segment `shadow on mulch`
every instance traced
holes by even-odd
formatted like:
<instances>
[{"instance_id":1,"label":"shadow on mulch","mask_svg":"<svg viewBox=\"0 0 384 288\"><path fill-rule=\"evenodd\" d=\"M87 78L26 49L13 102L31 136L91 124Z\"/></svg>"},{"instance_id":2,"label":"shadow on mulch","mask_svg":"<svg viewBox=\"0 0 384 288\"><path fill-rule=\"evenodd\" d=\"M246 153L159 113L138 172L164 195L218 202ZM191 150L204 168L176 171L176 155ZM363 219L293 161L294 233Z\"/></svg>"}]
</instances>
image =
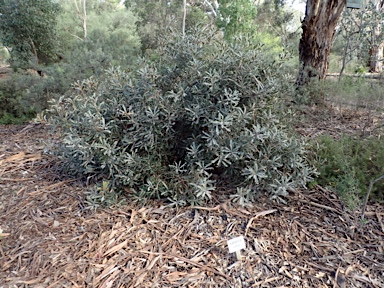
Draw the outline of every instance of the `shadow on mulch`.
<instances>
[{"instance_id":1,"label":"shadow on mulch","mask_svg":"<svg viewBox=\"0 0 384 288\"><path fill-rule=\"evenodd\" d=\"M342 203L335 194L321 187L292 193L287 199L288 205L280 205L265 199L251 208L241 208L227 201L213 207L197 207L175 208L156 200L143 207L131 204L94 211L85 209L83 201L85 186L81 183L69 180L61 181L47 176L51 159L42 153L44 147L42 140L50 137L43 125L24 126L0 126L0 194L0 226L2 233L0 244L0 287L384 287L384 206L377 204L368 206L365 223L359 228L359 211L346 211ZM228 252L227 240L242 235L246 239L246 246L240 262Z\"/></svg>"}]
</instances>

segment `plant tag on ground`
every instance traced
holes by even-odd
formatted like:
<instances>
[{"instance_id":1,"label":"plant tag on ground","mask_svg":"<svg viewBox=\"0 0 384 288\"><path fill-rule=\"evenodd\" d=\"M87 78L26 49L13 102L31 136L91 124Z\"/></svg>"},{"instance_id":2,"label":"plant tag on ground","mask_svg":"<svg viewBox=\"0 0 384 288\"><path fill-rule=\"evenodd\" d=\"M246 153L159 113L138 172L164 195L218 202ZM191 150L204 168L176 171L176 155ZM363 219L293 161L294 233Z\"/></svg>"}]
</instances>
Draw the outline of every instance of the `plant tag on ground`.
<instances>
[{"instance_id":1,"label":"plant tag on ground","mask_svg":"<svg viewBox=\"0 0 384 288\"><path fill-rule=\"evenodd\" d=\"M243 236L241 236L228 240L228 245L229 253L233 253L234 252L239 251L246 248L245 241Z\"/></svg>"}]
</instances>

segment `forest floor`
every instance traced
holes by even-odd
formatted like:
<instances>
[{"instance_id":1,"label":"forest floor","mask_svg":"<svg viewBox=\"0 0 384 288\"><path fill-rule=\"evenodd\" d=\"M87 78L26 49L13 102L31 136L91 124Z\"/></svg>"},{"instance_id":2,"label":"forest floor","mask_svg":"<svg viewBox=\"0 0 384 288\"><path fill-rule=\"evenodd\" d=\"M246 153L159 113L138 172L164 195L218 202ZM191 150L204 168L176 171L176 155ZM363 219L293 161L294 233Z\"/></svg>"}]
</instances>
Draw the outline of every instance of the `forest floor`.
<instances>
[{"instance_id":1,"label":"forest floor","mask_svg":"<svg viewBox=\"0 0 384 288\"><path fill-rule=\"evenodd\" d=\"M365 215L365 221L361 224L360 218L361 210L348 211L335 193L319 186L311 189L292 192L286 199L286 205L262 199L252 207L242 208L218 197L209 207L173 207L161 201L153 201L143 206L124 204L109 208L87 209L84 192L91 188L76 179L65 179L59 174L56 160L44 152L44 142L54 137L44 124L18 125L0 125L0 287L231 287L384 287L384 204L369 203ZM328 114L318 121L314 120L296 128L300 133L312 138L326 133L337 137L341 132L370 133L383 122L380 115L374 117L368 113L356 113L346 110ZM244 236L247 248L242 250L240 260L228 251L227 240L239 236ZM316 110L306 112L317 119Z\"/></svg>"}]
</instances>

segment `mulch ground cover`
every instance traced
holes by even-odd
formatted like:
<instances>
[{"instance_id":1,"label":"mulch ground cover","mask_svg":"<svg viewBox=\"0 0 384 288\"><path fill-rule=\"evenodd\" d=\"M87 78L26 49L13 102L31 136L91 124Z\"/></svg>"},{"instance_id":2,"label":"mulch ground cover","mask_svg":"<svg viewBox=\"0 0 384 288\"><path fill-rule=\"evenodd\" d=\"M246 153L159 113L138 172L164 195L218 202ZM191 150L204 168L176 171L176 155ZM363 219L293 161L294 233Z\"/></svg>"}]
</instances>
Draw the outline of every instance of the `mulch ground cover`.
<instances>
[{"instance_id":1,"label":"mulch ground cover","mask_svg":"<svg viewBox=\"0 0 384 288\"><path fill-rule=\"evenodd\" d=\"M87 209L84 193L89 188L83 183L74 179L63 178L58 174L56 160L44 152L44 141L52 136L44 125L31 124L22 126L0 126L0 252L0 287L344 287L384 287L384 207L381 203L368 205L364 222L360 224L360 211L348 211L334 193L321 187L293 192L286 199L288 204L281 204L262 199L252 207L243 208L223 199L206 207L174 207L162 201L152 201L144 206L126 204L108 208ZM227 241L236 236L244 236L247 248L241 251L241 259L228 252Z\"/></svg>"}]
</instances>

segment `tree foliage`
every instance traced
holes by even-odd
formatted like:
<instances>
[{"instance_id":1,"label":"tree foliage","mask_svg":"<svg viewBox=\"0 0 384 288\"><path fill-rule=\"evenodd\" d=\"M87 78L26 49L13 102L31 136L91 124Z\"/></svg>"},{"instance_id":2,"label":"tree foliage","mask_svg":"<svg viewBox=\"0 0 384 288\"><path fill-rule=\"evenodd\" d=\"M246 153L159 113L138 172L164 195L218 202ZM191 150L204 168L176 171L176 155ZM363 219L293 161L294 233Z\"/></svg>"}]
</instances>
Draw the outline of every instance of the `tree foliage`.
<instances>
[{"instance_id":1,"label":"tree foliage","mask_svg":"<svg viewBox=\"0 0 384 288\"><path fill-rule=\"evenodd\" d=\"M277 36L281 39L282 44L286 47L296 45L295 50L297 50L298 43L292 39L296 39L298 35L298 24L296 24L300 22L295 23L295 14L293 9L288 8L287 4L283 1L279 0L266 0L257 6L257 12L256 23L260 30L264 31L264 33L268 33Z\"/></svg>"},{"instance_id":2,"label":"tree foliage","mask_svg":"<svg viewBox=\"0 0 384 288\"><path fill-rule=\"evenodd\" d=\"M240 34L244 34L252 35L256 33L256 26L255 26L257 15L257 10L254 1L250 0L241 0L237 1L225 0L219 0L219 14L216 21L218 27L223 29L226 38L230 39Z\"/></svg>"},{"instance_id":3,"label":"tree foliage","mask_svg":"<svg viewBox=\"0 0 384 288\"><path fill-rule=\"evenodd\" d=\"M109 65L116 65L127 66L133 64L138 55L140 47L140 38L136 30L136 24L139 19L134 12L110 1L101 2L94 0L88 0L86 3L86 13L87 37L84 37L83 25L82 20L83 15L79 15L73 1L62 1L62 12L58 20L60 42L62 49L62 53L68 61L75 59L74 63L81 63L81 58L87 59L87 54L94 54L94 64L89 63L89 68L92 64L93 69L99 70L97 64L98 62L102 71Z\"/></svg>"},{"instance_id":4,"label":"tree foliage","mask_svg":"<svg viewBox=\"0 0 384 288\"><path fill-rule=\"evenodd\" d=\"M126 1L125 3L126 7L136 13L139 18L137 21L137 30L141 39L143 56L145 52L149 52L156 49L161 41L161 39L177 31L181 32L183 25L183 12L182 1L168 0L136 0L134 1ZM187 1L189 2L186 8L185 31L187 32L197 26L203 27L210 23L209 18L204 9L204 5L201 4L200 1Z\"/></svg>"},{"instance_id":5,"label":"tree foliage","mask_svg":"<svg viewBox=\"0 0 384 288\"><path fill-rule=\"evenodd\" d=\"M2 43L11 50L11 64L15 67L27 67L36 65L49 63L56 59L56 18L59 11L59 5L51 0L0 0L0 34Z\"/></svg>"},{"instance_id":6,"label":"tree foliage","mask_svg":"<svg viewBox=\"0 0 384 288\"><path fill-rule=\"evenodd\" d=\"M370 72L379 72L374 69L376 62L380 62L380 59L375 59L375 55L371 54L384 44L384 33L381 32L380 26L384 19L384 14L373 1L369 1L362 9L355 10L347 9L343 12L335 42L333 51L342 56L342 65L340 73L341 76L348 62L356 59L363 72L368 65L373 70Z\"/></svg>"}]
</instances>

